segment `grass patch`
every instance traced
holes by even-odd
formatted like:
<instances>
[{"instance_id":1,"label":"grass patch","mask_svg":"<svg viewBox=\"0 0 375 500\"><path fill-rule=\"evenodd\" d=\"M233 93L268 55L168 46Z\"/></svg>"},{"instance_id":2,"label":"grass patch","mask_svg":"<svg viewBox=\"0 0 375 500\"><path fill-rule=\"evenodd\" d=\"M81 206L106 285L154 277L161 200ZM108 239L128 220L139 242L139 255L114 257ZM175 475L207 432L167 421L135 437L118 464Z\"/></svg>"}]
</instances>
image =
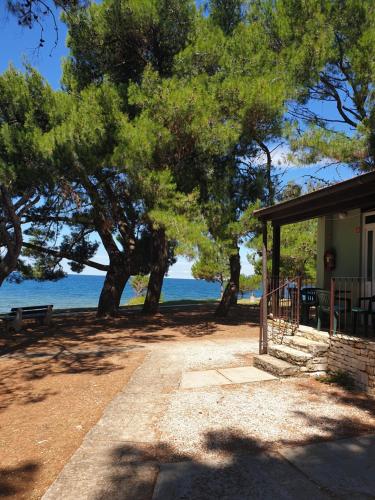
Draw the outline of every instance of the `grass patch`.
<instances>
[{"instance_id":1,"label":"grass patch","mask_svg":"<svg viewBox=\"0 0 375 500\"><path fill-rule=\"evenodd\" d=\"M355 390L356 384L354 379L349 373L342 371L338 371L336 372L331 372L326 375L317 377L317 380L323 383L328 384L333 384L338 385L350 391Z\"/></svg>"},{"instance_id":2,"label":"grass patch","mask_svg":"<svg viewBox=\"0 0 375 500\"><path fill-rule=\"evenodd\" d=\"M126 305L132 306L133 305L143 305L145 301L145 296L134 296L136 297L132 297L128 300Z\"/></svg>"},{"instance_id":3,"label":"grass patch","mask_svg":"<svg viewBox=\"0 0 375 500\"><path fill-rule=\"evenodd\" d=\"M218 299L185 299L177 300L163 301L163 296L159 302L161 307L166 306L192 305L207 304L213 304L218 303ZM144 304L145 298L144 296L134 297L130 298L127 302L122 308L130 306L139 306Z\"/></svg>"},{"instance_id":4,"label":"grass patch","mask_svg":"<svg viewBox=\"0 0 375 500\"><path fill-rule=\"evenodd\" d=\"M169 305L184 305L205 304L217 303L219 301L216 299L184 299L180 300L176 300L166 301L161 304L162 306Z\"/></svg>"},{"instance_id":5,"label":"grass patch","mask_svg":"<svg viewBox=\"0 0 375 500\"><path fill-rule=\"evenodd\" d=\"M249 305L259 305L260 303L260 298L256 297L256 298L252 300L249 298L243 298L237 300L238 304Z\"/></svg>"}]
</instances>

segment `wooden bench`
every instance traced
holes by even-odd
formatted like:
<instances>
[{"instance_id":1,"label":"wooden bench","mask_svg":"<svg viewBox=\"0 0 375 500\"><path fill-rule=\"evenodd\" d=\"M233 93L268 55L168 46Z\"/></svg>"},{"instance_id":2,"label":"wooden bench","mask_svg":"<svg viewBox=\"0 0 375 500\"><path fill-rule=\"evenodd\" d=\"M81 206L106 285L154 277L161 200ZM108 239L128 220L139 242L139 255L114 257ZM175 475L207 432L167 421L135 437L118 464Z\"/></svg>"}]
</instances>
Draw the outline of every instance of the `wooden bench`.
<instances>
[{"instance_id":1,"label":"wooden bench","mask_svg":"<svg viewBox=\"0 0 375 500\"><path fill-rule=\"evenodd\" d=\"M52 314L53 305L42 305L40 306L33 306L18 308L12 308L10 313L0 316L0 319L6 323L6 331L8 332L10 328L13 328L17 333L22 329L23 321L28 320L34 320L40 324L49 325L51 320Z\"/></svg>"}]
</instances>

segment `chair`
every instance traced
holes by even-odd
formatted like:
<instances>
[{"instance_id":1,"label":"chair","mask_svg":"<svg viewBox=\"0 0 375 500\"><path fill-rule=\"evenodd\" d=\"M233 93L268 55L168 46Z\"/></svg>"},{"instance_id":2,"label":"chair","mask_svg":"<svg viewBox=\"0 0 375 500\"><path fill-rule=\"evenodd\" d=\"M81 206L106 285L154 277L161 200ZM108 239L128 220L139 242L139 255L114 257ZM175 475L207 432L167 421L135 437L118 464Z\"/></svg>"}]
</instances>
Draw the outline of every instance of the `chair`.
<instances>
[{"instance_id":1,"label":"chair","mask_svg":"<svg viewBox=\"0 0 375 500\"><path fill-rule=\"evenodd\" d=\"M301 319L303 323L309 323L310 317L310 308L317 307L317 290L322 290L315 287L306 287L301 290Z\"/></svg>"},{"instance_id":2,"label":"chair","mask_svg":"<svg viewBox=\"0 0 375 500\"><path fill-rule=\"evenodd\" d=\"M317 330L319 331L321 330L322 322L324 316L330 316L331 311L330 296L330 291L324 290L317 290ZM334 304L333 317L334 321L333 328L333 334L336 334L337 330L339 317L341 313L345 312L347 306L343 303L338 304Z\"/></svg>"},{"instance_id":3,"label":"chair","mask_svg":"<svg viewBox=\"0 0 375 500\"><path fill-rule=\"evenodd\" d=\"M371 317L373 332L375 336L375 312L372 305L375 303L375 295L374 295L370 297L360 297L358 300L358 307L352 308L353 318L353 327L352 331L353 335L356 335L358 319L358 315L363 315L364 319L364 332L366 337L368 334L368 326L370 315ZM361 303L368 301L367 307L363 307Z\"/></svg>"}]
</instances>

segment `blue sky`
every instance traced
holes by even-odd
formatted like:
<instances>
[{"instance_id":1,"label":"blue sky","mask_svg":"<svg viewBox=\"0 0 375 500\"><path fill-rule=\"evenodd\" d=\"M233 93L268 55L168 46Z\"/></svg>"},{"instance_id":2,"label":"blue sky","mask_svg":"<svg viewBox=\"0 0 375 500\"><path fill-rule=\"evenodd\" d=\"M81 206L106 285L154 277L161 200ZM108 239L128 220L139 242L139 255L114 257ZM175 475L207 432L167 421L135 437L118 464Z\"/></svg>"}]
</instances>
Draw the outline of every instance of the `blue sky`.
<instances>
[{"instance_id":1,"label":"blue sky","mask_svg":"<svg viewBox=\"0 0 375 500\"><path fill-rule=\"evenodd\" d=\"M57 44L55 48L55 34L51 21L47 22L43 36L46 41L45 47L37 49L40 37L40 31L36 28L31 30L18 26L17 22L13 17L6 13L3 1L0 13L0 45L3 49L0 54L0 72L5 71L10 64L22 69L23 61L27 61L35 67L56 90L60 87L61 71L61 59L67 55L67 48L65 44L66 34L66 26L58 20L58 39ZM331 168L320 170L320 166L298 167L287 165L280 165L280 170L283 174L283 182L294 180L302 185L311 176L317 176L330 181L335 180L342 180L353 176L353 172L349 168L343 167L338 170ZM177 263L170 270L169 276L179 278L191 278L190 268L192 263L183 258L179 258ZM251 274L252 269L246 258L247 250L242 246L241 251L241 259L242 269L245 274ZM101 262L106 262L106 254L103 248L100 248L95 259ZM330 116L333 110L327 109L327 105L318 102L319 111ZM83 274L102 274L92 269L86 269ZM280 162L283 162L282 151L280 151Z\"/></svg>"}]
</instances>

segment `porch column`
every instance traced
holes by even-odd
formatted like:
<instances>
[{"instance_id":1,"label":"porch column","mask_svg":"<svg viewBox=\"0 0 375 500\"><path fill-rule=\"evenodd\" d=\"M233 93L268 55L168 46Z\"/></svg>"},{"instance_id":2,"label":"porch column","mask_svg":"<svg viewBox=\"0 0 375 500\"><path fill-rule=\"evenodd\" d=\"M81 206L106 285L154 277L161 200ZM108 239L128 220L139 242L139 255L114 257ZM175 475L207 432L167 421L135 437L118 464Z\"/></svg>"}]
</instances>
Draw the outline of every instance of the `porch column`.
<instances>
[{"instance_id":1,"label":"porch column","mask_svg":"<svg viewBox=\"0 0 375 500\"><path fill-rule=\"evenodd\" d=\"M280 225L273 223L273 230L272 253L272 272L273 288L277 288L279 286L280 268Z\"/></svg>"},{"instance_id":2,"label":"porch column","mask_svg":"<svg viewBox=\"0 0 375 500\"><path fill-rule=\"evenodd\" d=\"M267 223L262 221L262 236L263 240L262 249L262 267L263 289L262 307L261 314L261 319L262 327L260 331L261 335L260 342L260 354L266 354L268 349L268 336L267 305L267 289L268 285L267 266Z\"/></svg>"},{"instance_id":3,"label":"porch column","mask_svg":"<svg viewBox=\"0 0 375 500\"><path fill-rule=\"evenodd\" d=\"M278 316L279 308L279 292L278 288L280 285L280 225L274 222L272 225L273 232L272 245L272 264L271 285L271 289L277 291L273 294L272 301L272 313L274 318Z\"/></svg>"}]
</instances>

